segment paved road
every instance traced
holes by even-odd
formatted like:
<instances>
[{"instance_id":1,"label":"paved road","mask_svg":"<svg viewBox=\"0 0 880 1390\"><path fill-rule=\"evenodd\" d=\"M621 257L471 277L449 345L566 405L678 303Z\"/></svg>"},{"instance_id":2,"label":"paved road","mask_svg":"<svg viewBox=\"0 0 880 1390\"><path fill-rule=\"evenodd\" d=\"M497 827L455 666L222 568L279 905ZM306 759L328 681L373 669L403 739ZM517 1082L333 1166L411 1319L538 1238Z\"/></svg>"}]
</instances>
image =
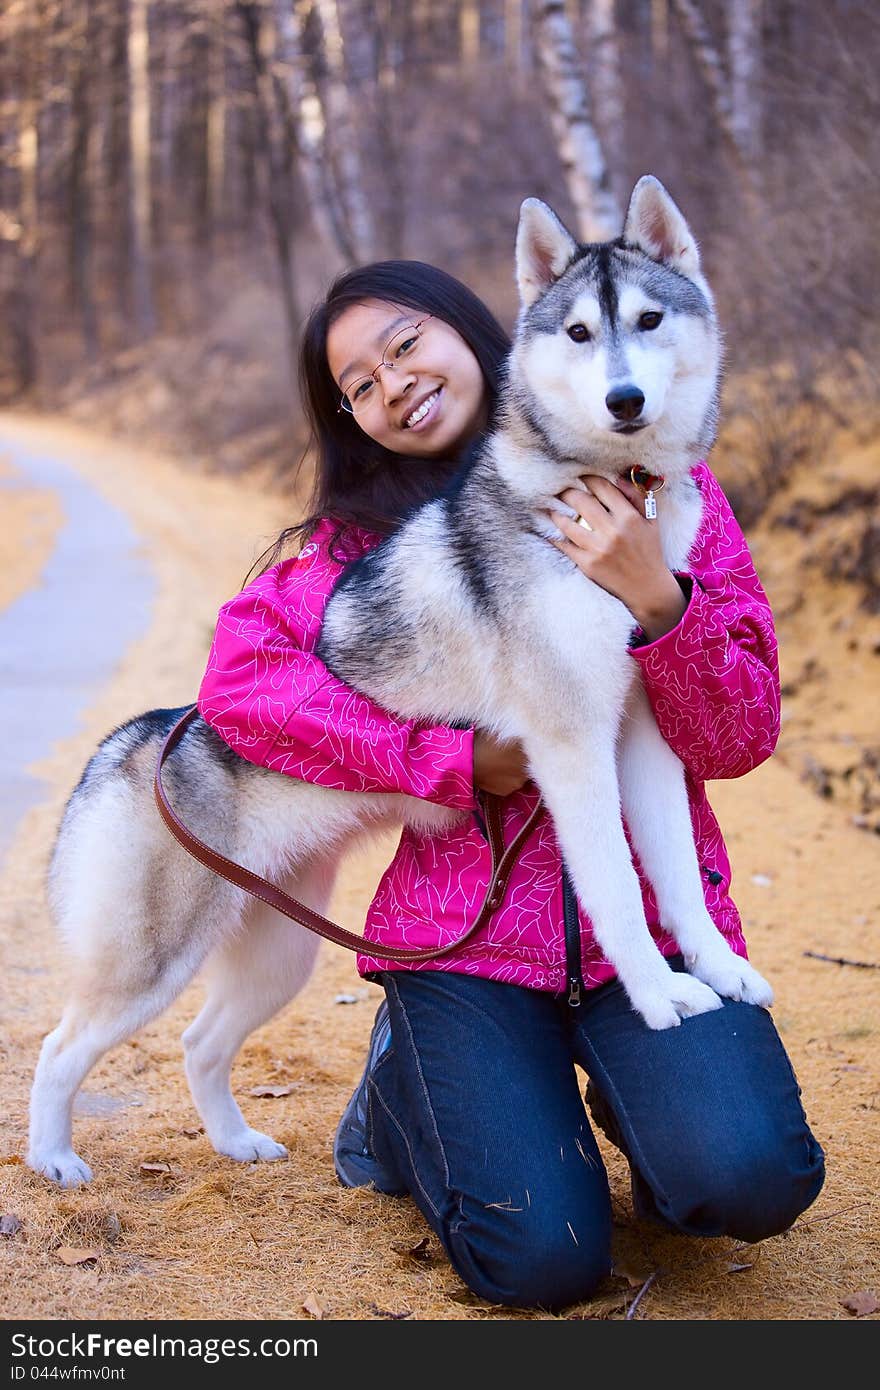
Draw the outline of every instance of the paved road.
<instances>
[{"instance_id":1,"label":"paved road","mask_svg":"<svg viewBox=\"0 0 880 1390\"><path fill-rule=\"evenodd\" d=\"M0 476L0 518L4 490L28 488L51 489L57 494L65 517L52 554L33 588L0 614L0 861L4 858L22 814L43 798L46 784L27 769L50 751L54 742L76 732L83 711L112 674L129 643L140 637L148 625L156 584L128 519L59 459L49 458L6 436L0 424L0 452L16 470L11 477Z\"/></svg>"}]
</instances>

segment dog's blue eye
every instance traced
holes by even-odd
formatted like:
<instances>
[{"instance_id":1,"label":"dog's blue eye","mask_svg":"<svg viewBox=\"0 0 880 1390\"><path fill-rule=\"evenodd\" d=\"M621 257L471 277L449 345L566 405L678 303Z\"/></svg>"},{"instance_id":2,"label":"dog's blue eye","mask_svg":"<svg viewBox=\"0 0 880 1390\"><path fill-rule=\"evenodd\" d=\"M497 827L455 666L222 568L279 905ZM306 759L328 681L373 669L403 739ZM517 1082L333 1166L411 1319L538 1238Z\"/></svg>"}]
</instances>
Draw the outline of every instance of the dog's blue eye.
<instances>
[{"instance_id":1,"label":"dog's blue eye","mask_svg":"<svg viewBox=\"0 0 880 1390\"><path fill-rule=\"evenodd\" d=\"M658 311L647 311L641 315L638 321L639 328L643 330L649 331L657 328L662 321L663 317L662 313Z\"/></svg>"},{"instance_id":2,"label":"dog's blue eye","mask_svg":"<svg viewBox=\"0 0 880 1390\"><path fill-rule=\"evenodd\" d=\"M575 323L568 328L567 332L570 339L575 342L581 343L589 340L591 335L585 325L579 323Z\"/></svg>"}]
</instances>

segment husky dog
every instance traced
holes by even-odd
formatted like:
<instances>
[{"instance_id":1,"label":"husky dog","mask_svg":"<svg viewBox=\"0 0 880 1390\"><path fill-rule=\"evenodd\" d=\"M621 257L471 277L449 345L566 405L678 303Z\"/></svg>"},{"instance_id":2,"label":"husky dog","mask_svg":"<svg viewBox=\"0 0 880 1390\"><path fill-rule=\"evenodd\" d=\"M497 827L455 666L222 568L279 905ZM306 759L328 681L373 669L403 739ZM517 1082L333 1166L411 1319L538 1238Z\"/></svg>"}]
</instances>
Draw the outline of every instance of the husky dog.
<instances>
[{"instance_id":1,"label":"husky dog","mask_svg":"<svg viewBox=\"0 0 880 1390\"><path fill-rule=\"evenodd\" d=\"M645 176L633 191L620 241L580 246L546 204L528 198L521 207L515 256L521 306L497 425L453 486L415 510L394 534L344 572L328 604L317 654L334 674L401 718L480 726L521 742L555 827L574 889L634 1007L654 1030L721 1006L721 996L768 1006L773 996L765 980L727 945L705 907L681 762L659 733L627 644L635 623L623 602L585 577L549 540L559 534L546 516L555 496L590 472L616 479L637 464L666 479L656 519L668 568L684 569L700 524L702 500L689 468L714 442L721 350L713 302L688 225L660 182ZM320 940L214 874L188 856L157 817L151 790L160 745L181 711L152 711L113 732L97 750L65 809L50 869L50 903L73 956L72 991L61 1024L45 1039L32 1088L29 1164L64 1187L88 1181L92 1173L71 1147L72 1109L76 1091L100 1056L160 1013L204 965L207 978L206 1005L183 1035L187 1078L214 1149L241 1161L285 1157L284 1147L248 1126L230 1092L230 1067L244 1039L300 991L311 971ZM357 836L400 819L438 830L464 814L404 795L332 791L254 766L234 754L205 722L197 718L166 765L169 798L192 830L221 853L273 879L321 913L326 909L338 861ZM689 974L672 972L650 935L621 816L621 804L665 926L684 952Z\"/></svg>"}]
</instances>

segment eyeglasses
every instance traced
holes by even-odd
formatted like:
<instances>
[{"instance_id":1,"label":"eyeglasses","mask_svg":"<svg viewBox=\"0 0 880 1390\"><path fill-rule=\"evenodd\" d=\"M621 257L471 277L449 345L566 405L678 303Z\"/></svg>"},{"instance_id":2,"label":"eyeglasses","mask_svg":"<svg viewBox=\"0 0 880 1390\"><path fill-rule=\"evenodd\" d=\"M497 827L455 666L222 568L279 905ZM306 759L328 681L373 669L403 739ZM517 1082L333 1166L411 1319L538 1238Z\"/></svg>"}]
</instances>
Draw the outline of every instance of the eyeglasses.
<instances>
[{"instance_id":1,"label":"eyeglasses","mask_svg":"<svg viewBox=\"0 0 880 1390\"><path fill-rule=\"evenodd\" d=\"M394 369L403 361L416 355L422 336L420 328L434 316L428 315L417 323L406 326L397 332L386 346L381 360L372 372L355 380L342 395L338 409L354 415L359 415L366 411L380 396L376 374L383 368Z\"/></svg>"}]
</instances>

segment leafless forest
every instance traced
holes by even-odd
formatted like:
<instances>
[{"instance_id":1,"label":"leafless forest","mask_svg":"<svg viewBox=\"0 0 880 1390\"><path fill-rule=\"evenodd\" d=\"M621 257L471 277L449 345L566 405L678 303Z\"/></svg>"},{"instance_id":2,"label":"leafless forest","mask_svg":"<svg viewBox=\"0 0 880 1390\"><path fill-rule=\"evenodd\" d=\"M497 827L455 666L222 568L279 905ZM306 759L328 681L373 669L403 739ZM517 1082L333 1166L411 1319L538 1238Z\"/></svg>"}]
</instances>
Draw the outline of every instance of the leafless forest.
<instances>
[{"instance_id":1,"label":"leafless forest","mask_svg":"<svg viewBox=\"0 0 880 1390\"><path fill-rule=\"evenodd\" d=\"M352 262L395 255L433 261L464 278L511 324L515 308L511 253L519 203L529 194L545 198L584 239L617 234L629 188L640 173L654 172L677 198L701 242L727 334L729 379L774 384L763 396L769 419L821 398L823 411L865 410L876 395L871 335L876 334L880 208L880 10L866 0L2 0L0 26L0 402L52 407L90 395L110 409L125 391L136 396L145 428L158 424L232 468L268 452L282 460L298 430L293 364L300 323L335 271ZM771 464L780 452L775 438L763 440Z\"/></svg>"}]
</instances>

